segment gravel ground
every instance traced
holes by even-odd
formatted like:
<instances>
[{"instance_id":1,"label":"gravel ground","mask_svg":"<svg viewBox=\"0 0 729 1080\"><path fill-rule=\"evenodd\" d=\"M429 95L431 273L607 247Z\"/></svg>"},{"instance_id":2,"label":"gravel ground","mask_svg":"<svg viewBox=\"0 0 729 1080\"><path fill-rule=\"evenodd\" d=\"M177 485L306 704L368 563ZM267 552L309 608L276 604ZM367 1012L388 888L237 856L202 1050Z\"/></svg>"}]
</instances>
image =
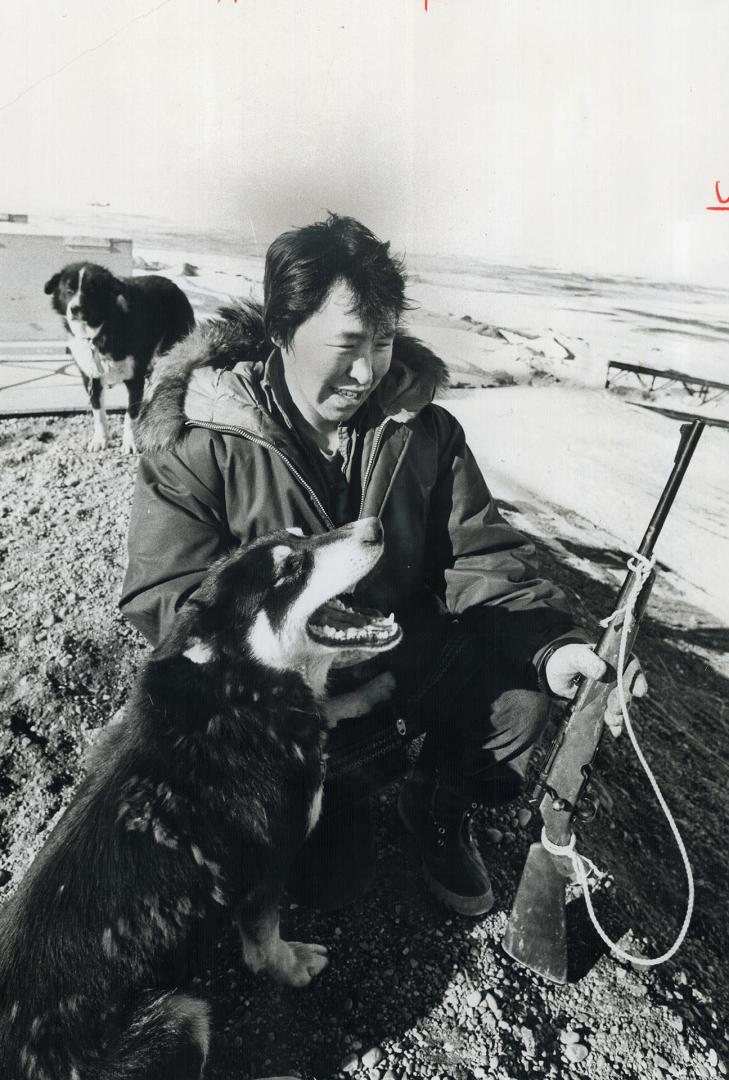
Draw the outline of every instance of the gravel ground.
<instances>
[{"instance_id":1,"label":"gravel ground","mask_svg":"<svg viewBox=\"0 0 729 1080\"><path fill-rule=\"evenodd\" d=\"M726 1076L729 924L726 882L728 630L662 589L641 632L639 651L651 684L650 700L641 706L637 727L686 839L696 875L696 908L688 939L673 962L647 971L606 956L588 930L581 899L570 905L574 980L558 988L511 964L499 945L528 845L539 831L517 808L484 816L477 830L498 894L496 911L477 921L452 917L425 892L414 853L396 826L393 791L379 797L379 878L366 897L347 911L327 915L284 906L284 936L323 942L331 951L331 966L309 991L291 991L254 979L241 969L233 931L224 927L217 941L201 951L191 978L214 1002L215 1029L208 1074L214 1080L288 1073L315 1080L348 1075L384 1080L550 1077L634 1078ZM112 417L113 447L101 456L85 453L89 419L0 420L0 691L3 708L0 732L0 901L9 895L67 801L83 770L83 756L98 731L122 705L147 646L115 608L125 563L125 540L135 463L120 454L121 420ZM683 917L685 888L680 859L625 739L607 744L600 761L604 810L584 832L581 848L611 872L595 894L595 905L609 933L628 947L651 956L666 949ZM585 545L541 545L541 567L570 593L577 610L591 621L611 609L616 561L612 552L596 547L589 522L584 524ZM517 523L528 530L530 510L521 506Z\"/></svg>"}]
</instances>

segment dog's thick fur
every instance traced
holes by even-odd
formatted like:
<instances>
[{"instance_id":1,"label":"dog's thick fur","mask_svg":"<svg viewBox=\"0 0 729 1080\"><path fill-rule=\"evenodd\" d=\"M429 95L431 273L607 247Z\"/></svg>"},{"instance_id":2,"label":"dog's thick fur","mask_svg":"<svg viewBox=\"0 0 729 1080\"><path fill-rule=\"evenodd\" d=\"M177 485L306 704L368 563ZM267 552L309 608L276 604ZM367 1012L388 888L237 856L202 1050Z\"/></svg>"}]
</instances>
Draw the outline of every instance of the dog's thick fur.
<instances>
[{"instance_id":1,"label":"dog's thick fur","mask_svg":"<svg viewBox=\"0 0 729 1080\"><path fill-rule=\"evenodd\" d=\"M194 315L186 295L169 279L156 275L122 278L115 277L107 268L87 262L68 264L45 283L44 292L52 297L52 307L62 316L68 335L68 346L80 370L90 400L95 428L88 449L101 450L107 446L108 429L103 402L103 387L124 382L127 388L128 404L124 425L123 448L127 453L136 451L134 425L141 406L145 381L155 357L165 353L194 328Z\"/></svg>"},{"instance_id":2,"label":"dog's thick fur","mask_svg":"<svg viewBox=\"0 0 729 1080\"><path fill-rule=\"evenodd\" d=\"M325 688L331 665L343 666L395 645L402 634L392 619L326 604L334 595L351 590L374 565L382 552L382 528L377 519L368 519L312 539L284 531L239 550L215 566L137 679L124 720L109 727L94 751L88 775L15 894L0 914L0 1076L5 1080L190 1080L202 1074L208 1046L209 1010L204 1001L175 991L167 962L202 921L222 912L232 915L240 927L244 965L292 986L305 986L327 963L323 946L282 941L279 935L279 900L291 859L315 824L321 805L326 729Z\"/></svg>"}]
</instances>

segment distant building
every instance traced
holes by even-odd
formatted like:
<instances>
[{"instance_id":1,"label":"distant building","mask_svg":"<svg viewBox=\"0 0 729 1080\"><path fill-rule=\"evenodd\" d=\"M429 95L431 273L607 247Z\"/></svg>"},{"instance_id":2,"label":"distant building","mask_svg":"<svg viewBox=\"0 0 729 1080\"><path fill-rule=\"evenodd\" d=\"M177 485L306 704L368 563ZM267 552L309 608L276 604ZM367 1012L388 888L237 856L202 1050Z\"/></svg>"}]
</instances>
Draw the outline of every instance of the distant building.
<instances>
[{"instance_id":1,"label":"distant building","mask_svg":"<svg viewBox=\"0 0 729 1080\"><path fill-rule=\"evenodd\" d=\"M0 212L0 222L5 222L17 224L28 224L28 214L16 213Z\"/></svg>"}]
</instances>

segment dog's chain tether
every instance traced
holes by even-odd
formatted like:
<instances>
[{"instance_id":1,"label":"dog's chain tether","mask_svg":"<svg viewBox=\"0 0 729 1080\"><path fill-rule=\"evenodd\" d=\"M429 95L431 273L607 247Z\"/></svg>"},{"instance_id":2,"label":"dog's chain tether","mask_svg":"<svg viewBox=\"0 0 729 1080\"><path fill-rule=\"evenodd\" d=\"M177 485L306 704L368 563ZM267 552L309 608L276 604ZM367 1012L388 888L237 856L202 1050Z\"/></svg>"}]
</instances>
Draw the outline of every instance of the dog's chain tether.
<instances>
[{"instance_id":1,"label":"dog's chain tether","mask_svg":"<svg viewBox=\"0 0 729 1080\"><path fill-rule=\"evenodd\" d=\"M639 745L631 722L623 683L628 637L632 621L635 604L646 579L651 572L655 561L637 553L628 561L628 568L635 573L635 583L624 606L602 621L601 625L605 626L621 615L625 615L621 630L617 670L617 691L625 726L639 761L650 782L659 804L664 813L675 839L684 864L688 888L687 906L683 923L672 946L659 957L647 958L629 954L608 936L598 921L589 892L588 871L604 877L591 861L576 851L576 837L573 832L568 845L558 845L551 843L543 827L541 838L542 845L550 854L570 858L578 882L582 888L587 908L592 924L602 940L620 959L640 966L649 967L663 963L672 957L684 941L693 912L694 902L694 885L693 876L685 845L666 801Z\"/></svg>"}]
</instances>

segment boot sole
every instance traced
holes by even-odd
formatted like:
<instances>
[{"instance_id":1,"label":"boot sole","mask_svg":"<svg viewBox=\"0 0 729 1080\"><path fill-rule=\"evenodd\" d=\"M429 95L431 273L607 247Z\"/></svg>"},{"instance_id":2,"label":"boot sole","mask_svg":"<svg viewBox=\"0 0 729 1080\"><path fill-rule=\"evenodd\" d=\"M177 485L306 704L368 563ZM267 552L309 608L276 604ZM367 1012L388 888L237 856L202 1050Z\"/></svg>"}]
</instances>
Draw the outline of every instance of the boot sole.
<instances>
[{"instance_id":1,"label":"boot sole","mask_svg":"<svg viewBox=\"0 0 729 1080\"><path fill-rule=\"evenodd\" d=\"M423 873L428 887L437 900L458 914L472 917L485 914L491 910L495 901L491 886L487 892L478 896L470 897L454 893L447 889L433 877L424 859L422 863ZM406 830L411 836L416 837L415 831L407 817L403 806L402 789L398 795L397 806L398 817Z\"/></svg>"},{"instance_id":2,"label":"boot sole","mask_svg":"<svg viewBox=\"0 0 729 1080\"><path fill-rule=\"evenodd\" d=\"M432 893L439 901L450 909L461 915L474 917L485 914L491 910L494 905L494 895L491 887L486 893L473 897L469 897L453 893L448 890L432 876L424 860L423 862L423 870L426 881Z\"/></svg>"}]
</instances>

